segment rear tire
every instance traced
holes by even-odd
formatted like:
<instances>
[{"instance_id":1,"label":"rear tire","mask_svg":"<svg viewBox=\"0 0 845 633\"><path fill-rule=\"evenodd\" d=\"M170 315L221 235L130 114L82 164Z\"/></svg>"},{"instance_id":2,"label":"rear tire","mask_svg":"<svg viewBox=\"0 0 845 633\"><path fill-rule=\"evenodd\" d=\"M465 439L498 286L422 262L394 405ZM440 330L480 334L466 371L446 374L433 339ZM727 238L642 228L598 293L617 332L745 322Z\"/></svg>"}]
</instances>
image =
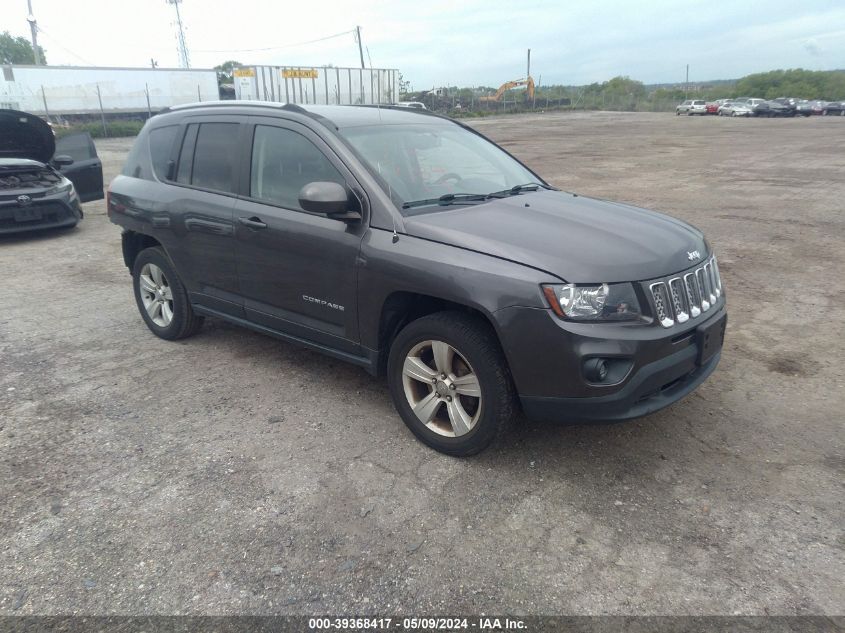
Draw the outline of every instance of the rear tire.
<instances>
[{"instance_id":1,"label":"rear tire","mask_svg":"<svg viewBox=\"0 0 845 633\"><path fill-rule=\"evenodd\" d=\"M138 308L145 323L156 336L168 340L176 340L191 336L199 330L204 318L195 314L190 304L187 293L173 265L161 247L150 247L140 252L135 260L132 271L134 292Z\"/></svg>"},{"instance_id":2,"label":"rear tire","mask_svg":"<svg viewBox=\"0 0 845 633\"><path fill-rule=\"evenodd\" d=\"M402 329L391 346L387 370L389 387L394 404L402 419L415 436L430 447L445 454L462 457L480 452L500 436L513 418L515 409L515 392L503 353L494 332L487 322L460 312L440 312L420 318Z\"/></svg>"}]
</instances>

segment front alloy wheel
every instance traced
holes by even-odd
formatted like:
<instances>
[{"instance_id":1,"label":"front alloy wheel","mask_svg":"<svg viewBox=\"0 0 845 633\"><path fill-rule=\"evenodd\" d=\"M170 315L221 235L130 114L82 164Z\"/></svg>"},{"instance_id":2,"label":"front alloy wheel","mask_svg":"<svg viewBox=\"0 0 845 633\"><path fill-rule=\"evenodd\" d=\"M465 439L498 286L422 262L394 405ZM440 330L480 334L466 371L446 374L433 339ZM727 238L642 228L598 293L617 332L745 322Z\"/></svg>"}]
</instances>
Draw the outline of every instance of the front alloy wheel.
<instances>
[{"instance_id":1,"label":"front alloy wheel","mask_svg":"<svg viewBox=\"0 0 845 633\"><path fill-rule=\"evenodd\" d=\"M468 362L456 349L444 341L428 340L415 345L406 356L403 368L403 384L405 396L413 412L424 425L435 433L448 437L457 437L465 435L477 424L482 408L482 396L477 376Z\"/></svg>"},{"instance_id":2,"label":"front alloy wheel","mask_svg":"<svg viewBox=\"0 0 845 633\"><path fill-rule=\"evenodd\" d=\"M456 456L467 456L483 450L501 434L514 416L515 392L505 358L494 330L484 318L458 311L445 311L428 315L411 322L402 329L391 344L387 366L388 381L394 405L408 428L424 443L441 452Z\"/></svg>"}]
</instances>

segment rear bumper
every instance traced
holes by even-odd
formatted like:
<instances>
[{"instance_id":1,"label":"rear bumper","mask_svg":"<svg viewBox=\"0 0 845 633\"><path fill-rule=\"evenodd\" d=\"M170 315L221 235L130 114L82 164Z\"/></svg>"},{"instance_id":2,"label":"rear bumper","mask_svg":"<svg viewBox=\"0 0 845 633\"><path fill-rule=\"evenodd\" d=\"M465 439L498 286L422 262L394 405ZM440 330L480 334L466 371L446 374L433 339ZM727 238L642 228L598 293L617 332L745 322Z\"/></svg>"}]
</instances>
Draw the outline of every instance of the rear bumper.
<instances>
[{"instance_id":1,"label":"rear bumper","mask_svg":"<svg viewBox=\"0 0 845 633\"><path fill-rule=\"evenodd\" d=\"M25 207L18 204L16 200L0 200L0 235L74 226L82 219L83 213L77 198L71 199L66 193L58 196L33 199L31 204Z\"/></svg>"},{"instance_id":2,"label":"rear bumper","mask_svg":"<svg viewBox=\"0 0 845 633\"><path fill-rule=\"evenodd\" d=\"M642 367L623 389L611 395L585 398L543 397L521 397L522 409L528 418L540 420L572 423L587 422L619 422L651 414L680 400L695 390L715 369L720 359L720 352L702 366L695 366L696 347L688 347L678 353Z\"/></svg>"}]
</instances>

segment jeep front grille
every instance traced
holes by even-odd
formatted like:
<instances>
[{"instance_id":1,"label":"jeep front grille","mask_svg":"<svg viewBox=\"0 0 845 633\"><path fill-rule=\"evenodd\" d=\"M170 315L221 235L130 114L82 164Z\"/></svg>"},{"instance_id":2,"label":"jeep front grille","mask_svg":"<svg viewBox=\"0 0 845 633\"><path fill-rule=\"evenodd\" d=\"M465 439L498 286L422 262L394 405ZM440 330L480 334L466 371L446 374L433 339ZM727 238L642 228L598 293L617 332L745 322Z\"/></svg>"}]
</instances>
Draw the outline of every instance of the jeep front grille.
<instances>
[{"instance_id":1,"label":"jeep front grille","mask_svg":"<svg viewBox=\"0 0 845 633\"><path fill-rule=\"evenodd\" d=\"M674 323L672 312L668 300L666 284L661 281L650 286L655 307L655 311L658 321L665 327L671 327Z\"/></svg>"},{"instance_id":2,"label":"jeep front grille","mask_svg":"<svg viewBox=\"0 0 845 633\"><path fill-rule=\"evenodd\" d=\"M671 327L676 323L680 324L697 317L714 307L723 293L721 280L715 255L697 269L667 280L650 283L648 287L652 298L656 318L663 327Z\"/></svg>"}]
</instances>

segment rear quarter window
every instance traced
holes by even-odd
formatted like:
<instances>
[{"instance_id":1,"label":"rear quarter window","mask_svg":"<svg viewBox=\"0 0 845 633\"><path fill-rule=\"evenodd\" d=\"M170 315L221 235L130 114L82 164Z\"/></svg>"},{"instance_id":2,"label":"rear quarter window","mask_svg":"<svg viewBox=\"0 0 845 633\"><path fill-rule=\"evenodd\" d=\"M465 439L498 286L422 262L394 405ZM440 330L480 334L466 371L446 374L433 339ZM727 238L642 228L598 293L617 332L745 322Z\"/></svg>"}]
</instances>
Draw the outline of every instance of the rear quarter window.
<instances>
[{"instance_id":1,"label":"rear quarter window","mask_svg":"<svg viewBox=\"0 0 845 633\"><path fill-rule=\"evenodd\" d=\"M178 125L151 128L145 127L138 136L127 157L122 173L123 175L146 180L165 180L167 175L168 162L170 158L172 147L179 129Z\"/></svg>"},{"instance_id":2,"label":"rear quarter window","mask_svg":"<svg viewBox=\"0 0 845 633\"><path fill-rule=\"evenodd\" d=\"M149 136L149 141L150 161L156 178L163 181L167 179L169 162L172 154L172 148L178 132L178 126L174 125L156 128L150 131Z\"/></svg>"},{"instance_id":3,"label":"rear quarter window","mask_svg":"<svg viewBox=\"0 0 845 633\"><path fill-rule=\"evenodd\" d=\"M145 127L140 133L133 144L128 155L122 171L122 175L137 178L144 178L143 174L144 170L142 163L146 162L145 152L142 151L146 144L147 132Z\"/></svg>"}]
</instances>

